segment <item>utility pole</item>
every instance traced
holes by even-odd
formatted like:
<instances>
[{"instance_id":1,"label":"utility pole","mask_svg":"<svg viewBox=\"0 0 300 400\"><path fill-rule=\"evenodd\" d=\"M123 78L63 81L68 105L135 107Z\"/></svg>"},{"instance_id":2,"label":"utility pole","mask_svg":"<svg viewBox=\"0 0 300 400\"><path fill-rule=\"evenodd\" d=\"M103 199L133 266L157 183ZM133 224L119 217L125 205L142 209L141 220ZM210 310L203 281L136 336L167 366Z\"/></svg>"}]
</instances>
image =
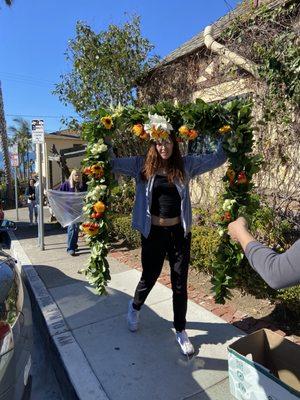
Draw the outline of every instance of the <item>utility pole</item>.
<instances>
[{"instance_id":1,"label":"utility pole","mask_svg":"<svg viewBox=\"0 0 300 400\"><path fill-rule=\"evenodd\" d=\"M38 164L38 175L39 179L38 190L38 201L39 205L38 210L38 245L41 251L45 249L44 242L44 224L43 201L43 194L44 190L43 185L42 162L42 148L44 141L44 120L33 120L31 125L32 129L32 141L36 146L36 157Z\"/></svg>"}]
</instances>

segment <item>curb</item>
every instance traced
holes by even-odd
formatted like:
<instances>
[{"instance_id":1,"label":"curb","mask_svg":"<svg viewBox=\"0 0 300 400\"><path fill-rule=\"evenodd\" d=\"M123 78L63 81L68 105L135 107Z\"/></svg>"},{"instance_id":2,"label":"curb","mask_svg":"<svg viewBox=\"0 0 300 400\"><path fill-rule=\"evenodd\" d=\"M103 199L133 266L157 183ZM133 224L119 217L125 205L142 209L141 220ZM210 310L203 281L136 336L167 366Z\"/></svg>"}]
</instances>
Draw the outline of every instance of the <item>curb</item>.
<instances>
[{"instance_id":1,"label":"curb","mask_svg":"<svg viewBox=\"0 0 300 400\"><path fill-rule=\"evenodd\" d=\"M61 390L65 399L88 400L110 400L92 369L86 357L66 323L59 309L22 247L20 243L13 232L9 232L11 243L11 251L12 255L17 261L18 268L24 279L30 295L33 307L37 312L38 318L50 348L50 355L54 365L56 377L59 382Z\"/></svg>"}]
</instances>

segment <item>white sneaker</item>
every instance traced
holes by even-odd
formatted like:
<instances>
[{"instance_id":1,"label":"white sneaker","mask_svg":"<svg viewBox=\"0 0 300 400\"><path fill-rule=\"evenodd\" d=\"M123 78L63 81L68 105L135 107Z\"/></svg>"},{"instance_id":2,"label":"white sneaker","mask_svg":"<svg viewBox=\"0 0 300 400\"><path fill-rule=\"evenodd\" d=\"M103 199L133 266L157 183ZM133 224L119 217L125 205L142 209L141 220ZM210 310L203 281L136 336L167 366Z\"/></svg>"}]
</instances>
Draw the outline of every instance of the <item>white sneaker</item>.
<instances>
[{"instance_id":1,"label":"white sneaker","mask_svg":"<svg viewBox=\"0 0 300 400\"><path fill-rule=\"evenodd\" d=\"M193 346L189 339L187 334L185 330L184 330L180 332L176 332L176 339L179 345L180 345L181 351L184 355L190 355L194 354L195 351Z\"/></svg>"},{"instance_id":2,"label":"white sneaker","mask_svg":"<svg viewBox=\"0 0 300 400\"><path fill-rule=\"evenodd\" d=\"M140 311L134 309L132 305L133 301L134 300L130 300L129 303L128 308L127 319L128 327L131 332L134 332L138 330L139 318Z\"/></svg>"}]
</instances>

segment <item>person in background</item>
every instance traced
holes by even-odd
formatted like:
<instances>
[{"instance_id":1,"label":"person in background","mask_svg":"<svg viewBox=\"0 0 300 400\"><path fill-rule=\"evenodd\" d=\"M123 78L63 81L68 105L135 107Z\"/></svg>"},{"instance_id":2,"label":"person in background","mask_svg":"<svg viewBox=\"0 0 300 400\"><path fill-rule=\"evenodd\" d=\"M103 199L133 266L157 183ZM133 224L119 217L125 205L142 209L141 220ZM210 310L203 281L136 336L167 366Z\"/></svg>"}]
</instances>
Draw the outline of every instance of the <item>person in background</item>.
<instances>
[{"instance_id":1,"label":"person in background","mask_svg":"<svg viewBox=\"0 0 300 400\"><path fill-rule=\"evenodd\" d=\"M71 172L70 177L60 186L60 191L71 192L79 192L86 191L86 185L82 184L81 174L74 168ZM76 255L75 251L77 250L78 246L77 241L78 243L79 227L79 223L73 223L68 226L67 231L67 251L69 255L74 256Z\"/></svg>"},{"instance_id":2,"label":"person in background","mask_svg":"<svg viewBox=\"0 0 300 400\"><path fill-rule=\"evenodd\" d=\"M233 240L239 242L242 247L249 262L252 267L264 280L268 285L274 289L279 289L295 285L300 284L300 239L295 242L286 252L279 254L268 247L256 241L248 229L247 221L243 217L239 217L236 221L232 222L228 225L228 230L229 234Z\"/></svg>"},{"instance_id":3,"label":"person in background","mask_svg":"<svg viewBox=\"0 0 300 400\"><path fill-rule=\"evenodd\" d=\"M37 218L38 214L36 198L36 193L35 186L36 182L34 179L30 179L27 187L25 191L25 195L27 199L27 202L29 211L29 215L30 225L33 225L33 215L35 218L35 224L37 224Z\"/></svg>"}]
</instances>

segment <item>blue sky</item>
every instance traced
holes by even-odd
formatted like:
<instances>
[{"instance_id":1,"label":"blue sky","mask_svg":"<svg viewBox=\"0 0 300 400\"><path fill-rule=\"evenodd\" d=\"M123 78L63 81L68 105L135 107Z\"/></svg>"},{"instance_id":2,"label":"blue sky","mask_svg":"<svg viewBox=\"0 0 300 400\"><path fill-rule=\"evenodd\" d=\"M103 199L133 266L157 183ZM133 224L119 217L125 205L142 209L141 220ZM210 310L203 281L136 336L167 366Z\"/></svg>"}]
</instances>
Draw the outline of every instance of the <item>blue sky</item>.
<instances>
[{"instance_id":1,"label":"blue sky","mask_svg":"<svg viewBox=\"0 0 300 400\"><path fill-rule=\"evenodd\" d=\"M30 120L36 117L44 119L46 132L51 132L62 128L59 117L75 115L71 107L64 107L59 101L57 97L51 94L54 84L60 81L60 75L71 70L65 59L64 53L69 39L74 37L75 25L78 20L86 22L96 31L105 30L109 24L120 24L127 20L129 15L136 14L141 16L141 23L142 33L155 47L154 53L163 57L168 54L230 10L241 1L235 0L212 0L208 1L200 0L109 0L16 0L11 8L6 7L3 0L0 0L0 78L2 85L7 125L12 125L13 115L21 115Z\"/></svg>"}]
</instances>

